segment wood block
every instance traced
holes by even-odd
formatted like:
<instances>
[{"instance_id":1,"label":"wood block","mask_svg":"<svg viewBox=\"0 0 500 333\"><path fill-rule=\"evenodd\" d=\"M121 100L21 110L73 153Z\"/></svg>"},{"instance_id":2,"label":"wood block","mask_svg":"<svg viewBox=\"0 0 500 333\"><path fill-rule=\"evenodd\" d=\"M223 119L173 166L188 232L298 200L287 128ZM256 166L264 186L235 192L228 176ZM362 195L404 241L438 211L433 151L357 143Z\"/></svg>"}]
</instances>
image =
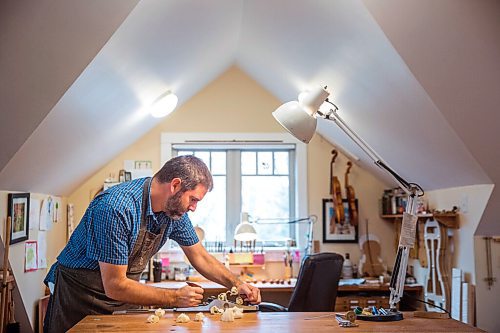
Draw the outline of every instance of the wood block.
<instances>
[{"instance_id":1,"label":"wood block","mask_svg":"<svg viewBox=\"0 0 500 333\"><path fill-rule=\"evenodd\" d=\"M318 240L314 240L313 243L313 253L320 253L320 241Z\"/></svg>"}]
</instances>

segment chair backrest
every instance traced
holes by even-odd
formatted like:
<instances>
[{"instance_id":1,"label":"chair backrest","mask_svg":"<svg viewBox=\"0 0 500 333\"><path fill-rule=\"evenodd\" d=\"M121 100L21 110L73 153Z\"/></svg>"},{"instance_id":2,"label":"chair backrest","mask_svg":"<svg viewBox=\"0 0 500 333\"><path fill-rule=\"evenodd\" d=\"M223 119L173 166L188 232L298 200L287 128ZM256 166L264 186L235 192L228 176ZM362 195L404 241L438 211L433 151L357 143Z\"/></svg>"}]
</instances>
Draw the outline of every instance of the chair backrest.
<instances>
[{"instance_id":1,"label":"chair backrest","mask_svg":"<svg viewBox=\"0 0 500 333\"><path fill-rule=\"evenodd\" d=\"M295 312L326 312L334 310L339 280L341 275L344 258L340 255L335 253L320 253L311 255L305 257L302 263L295 288L290 300L288 311Z\"/></svg>"}]
</instances>

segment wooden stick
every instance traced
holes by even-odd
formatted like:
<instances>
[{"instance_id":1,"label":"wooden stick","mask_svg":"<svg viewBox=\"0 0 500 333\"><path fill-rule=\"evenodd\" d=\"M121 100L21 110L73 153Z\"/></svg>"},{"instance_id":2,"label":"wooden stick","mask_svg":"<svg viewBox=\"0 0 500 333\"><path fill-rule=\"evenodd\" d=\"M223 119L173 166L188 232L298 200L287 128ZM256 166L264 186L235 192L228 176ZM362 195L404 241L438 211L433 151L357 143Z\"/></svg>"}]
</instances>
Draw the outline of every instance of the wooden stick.
<instances>
[{"instance_id":1,"label":"wooden stick","mask_svg":"<svg viewBox=\"0 0 500 333\"><path fill-rule=\"evenodd\" d=\"M6 314L5 312L9 309L6 306L7 300L8 302L7 293L8 266L9 248L10 239L11 223L11 218L9 215L7 218L5 230L5 236L4 238L5 242L4 251L2 284L1 288L2 298L0 313L0 333L4 332L5 326Z\"/></svg>"}]
</instances>

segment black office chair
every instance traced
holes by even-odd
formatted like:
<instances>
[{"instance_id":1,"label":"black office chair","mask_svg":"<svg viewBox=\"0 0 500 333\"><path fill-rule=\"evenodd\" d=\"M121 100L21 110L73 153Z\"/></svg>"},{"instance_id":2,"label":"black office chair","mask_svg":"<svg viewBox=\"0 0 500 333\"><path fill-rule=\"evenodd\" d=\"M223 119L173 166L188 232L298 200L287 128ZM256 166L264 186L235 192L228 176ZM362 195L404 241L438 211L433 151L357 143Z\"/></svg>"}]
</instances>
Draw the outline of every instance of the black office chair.
<instances>
[{"instance_id":1,"label":"black office chair","mask_svg":"<svg viewBox=\"0 0 500 333\"><path fill-rule=\"evenodd\" d=\"M303 261L299 273L296 285L287 308L277 304L264 302L259 305L260 311L267 312L281 312L285 311L294 312L328 312L334 310L339 280L341 275L344 258L340 255L335 253L320 253L306 256Z\"/></svg>"}]
</instances>

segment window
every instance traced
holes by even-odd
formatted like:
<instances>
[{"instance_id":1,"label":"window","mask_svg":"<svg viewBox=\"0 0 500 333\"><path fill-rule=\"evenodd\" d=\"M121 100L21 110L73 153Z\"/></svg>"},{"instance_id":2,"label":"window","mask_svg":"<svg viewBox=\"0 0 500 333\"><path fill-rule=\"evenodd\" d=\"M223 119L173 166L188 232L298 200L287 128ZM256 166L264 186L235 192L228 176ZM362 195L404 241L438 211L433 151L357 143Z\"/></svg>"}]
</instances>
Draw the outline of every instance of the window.
<instances>
[{"instance_id":1,"label":"window","mask_svg":"<svg viewBox=\"0 0 500 333\"><path fill-rule=\"evenodd\" d=\"M298 143L273 140L256 142L251 140L226 141L178 139L185 136L189 139L189 134L181 135L162 134L162 161L174 156L192 154L203 160L211 170L214 180L214 189L206 195L195 212L188 213L194 225L199 225L205 232L205 243L222 242L229 246L233 246L234 231L240 220L240 212L245 211L254 219L279 218L294 219L303 208L298 204L299 192L298 180L299 176L297 155L303 154L302 146L298 148ZM283 246L288 238L294 238L297 231L297 225L278 224L274 225L256 223L258 235L257 244L261 246Z\"/></svg>"}]
</instances>

